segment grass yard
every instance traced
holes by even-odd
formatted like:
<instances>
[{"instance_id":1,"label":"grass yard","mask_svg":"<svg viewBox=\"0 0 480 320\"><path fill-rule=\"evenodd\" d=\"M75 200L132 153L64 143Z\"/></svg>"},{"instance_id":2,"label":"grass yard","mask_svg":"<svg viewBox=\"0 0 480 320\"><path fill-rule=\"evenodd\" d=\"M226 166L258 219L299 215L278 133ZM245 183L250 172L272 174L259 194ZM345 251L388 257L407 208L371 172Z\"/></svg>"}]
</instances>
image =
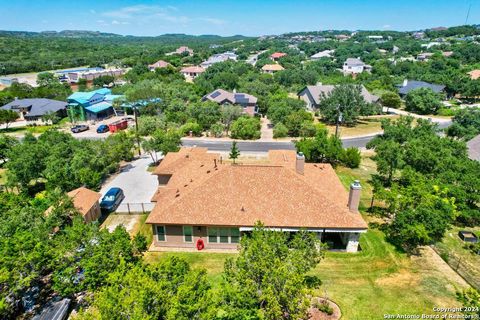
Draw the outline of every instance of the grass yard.
<instances>
[{"instance_id":1,"label":"grass yard","mask_svg":"<svg viewBox=\"0 0 480 320\"><path fill-rule=\"evenodd\" d=\"M356 254L327 252L326 257L312 273L322 278L323 284L316 294L322 296L326 294L341 307L343 315L342 319L383 319L384 313L432 313L433 306L458 306L455 296L455 288L462 285L454 281L431 261L428 255L424 256L411 258L396 251L394 247L385 242L383 233L377 230L371 230L361 237L362 252ZM145 261L149 263L154 263L168 256L177 256L183 258L189 262L193 268L205 268L209 278L216 287L221 281L224 262L229 257L235 257L231 254L211 253L169 252L146 252Z\"/></svg>"},{"instance_id":2,"label":"grass yard","mask_svg":"<svg viewBox=\"0 0 480 320\"><path fill-rule=\"evenodd\" d=\"M359 180L362 186L362 190L360 206L360 210L364 210L370 207L371 200L372 196L372 188L369 182L371 175L376 172L376 163L370 158L373 156L373 152L368 151L362 153L362 160L359 168L353 169L341 166L337 166L335 170L343 185L348 191L351 184L354 180Z\"/></svg>"},{"instance_id":3,"label":"grass yard","mask_svg":"<svg viewBox=\"0 0 480 320\"><path fill-rule=\"evenodd\" d=\"M466 230L474 232L478 236L480 236L480 227L472 228L466 228L454 227L448 231L440 243L435 244L435 246L442 256L453 268L457 269L468 280L480 288L480 255L472 253L471 251L464 248L465 244L458 236L458 232L461 230Z\"/></svg>"},{"instance_id":4,"label":"grass yard","mask_svg":"<svg viewBox=\"0 0 480 320\"><path fill-rule=\"evenodd\" d=\"M360 118L355 126L352 127L342 126L339 127L340 137L349 137L369 135L378 133L382 131L381 126L381 120L386 118L394 120L400 117L394 115L390 116L386 115L384 116L379 116L364 118ZM326 125L327 128L330 134L335 134L336 125Z\"/></svg>"}]
</instances>

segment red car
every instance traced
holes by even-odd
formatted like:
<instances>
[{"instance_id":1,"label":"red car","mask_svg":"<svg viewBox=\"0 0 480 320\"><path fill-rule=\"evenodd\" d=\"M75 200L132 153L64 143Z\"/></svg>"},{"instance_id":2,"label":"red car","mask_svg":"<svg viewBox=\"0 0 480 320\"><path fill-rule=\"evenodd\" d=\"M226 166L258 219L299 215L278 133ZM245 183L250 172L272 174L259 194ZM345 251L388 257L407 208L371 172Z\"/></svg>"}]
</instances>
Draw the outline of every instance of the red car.
<instances>
[{"instance_id":1,"label":"red car","mask_svg":"<svg viewBox=\"0 0 480 320\"><path fill-rule=\"evenodd\" d=\"M108 127L109 127L109 131L113 133L117 131L126 129L128 126L128 122L125 120L120 120L109 124Z\"/></svg>"}]
</instances>

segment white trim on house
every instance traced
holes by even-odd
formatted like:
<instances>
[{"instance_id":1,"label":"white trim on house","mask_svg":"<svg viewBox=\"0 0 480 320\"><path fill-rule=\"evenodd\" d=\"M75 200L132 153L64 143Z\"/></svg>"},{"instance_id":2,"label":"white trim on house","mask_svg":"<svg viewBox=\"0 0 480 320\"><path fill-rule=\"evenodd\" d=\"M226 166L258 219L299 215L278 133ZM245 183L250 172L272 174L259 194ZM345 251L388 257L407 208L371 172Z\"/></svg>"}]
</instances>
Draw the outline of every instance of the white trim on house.
<instances>
[{"instance_id":1,"label":"white trim on house","mask_svg":"<svg viewBox=\"0 0 480 320\"><path fill-rule=\"evenodd\" d=\"M265 227L265 229L274 231L293 232L299 232L300 230L304 230L308 232L323 233L323 232L350 233L363 233L367 232L367 229L314 229L292 228L283 228L269 227ZM254 230L254 227L239 227L240 231L250 231Z\"/></svg>"}]
</instances>

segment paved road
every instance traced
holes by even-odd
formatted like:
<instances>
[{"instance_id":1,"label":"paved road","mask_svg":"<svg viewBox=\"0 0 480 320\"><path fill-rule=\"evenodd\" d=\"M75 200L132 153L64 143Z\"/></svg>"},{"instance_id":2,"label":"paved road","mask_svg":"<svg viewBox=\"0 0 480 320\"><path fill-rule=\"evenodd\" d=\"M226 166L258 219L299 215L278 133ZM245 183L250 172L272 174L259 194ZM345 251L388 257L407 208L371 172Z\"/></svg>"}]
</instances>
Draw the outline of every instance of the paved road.
<instances>
[{"instance_id":1,"label":"paved road","mask_svg":"<svg viewBox=\"0 0 480 320\"><path fill-rule=\"evenodd\" d=\"M281 149L294 150L295 148L293 142L274 142L252 141L238 141L237 145L240 151L245 152L268 152L268 150L276 150ZM182 139L182 145L189 147L194 146L201 147L205 147L212 151L229 151L231 147L231 141L217 141L194 139ZM369 137L349 138L342 139L343 145L345 147L353 147L364 148L366 145L374 136L367 136Z\"/></svg>"}]
</instances>

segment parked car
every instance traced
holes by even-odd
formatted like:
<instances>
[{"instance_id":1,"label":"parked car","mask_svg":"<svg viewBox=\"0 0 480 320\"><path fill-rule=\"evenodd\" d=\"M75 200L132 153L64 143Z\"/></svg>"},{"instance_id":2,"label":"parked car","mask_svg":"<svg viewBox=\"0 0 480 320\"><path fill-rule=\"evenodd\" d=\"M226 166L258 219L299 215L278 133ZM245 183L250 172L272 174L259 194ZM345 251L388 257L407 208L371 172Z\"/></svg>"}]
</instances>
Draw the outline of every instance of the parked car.
<instances>
[{"instance_id":1,"label":"parked car","mask_svg":"<svg viewBox=\"0 0 480 320\"><path fill-rule=\"evenodd\" d=\"M100 203L100 206L102 210L109 212L115 211L118 207L125 197L122 189L115 187L110 189L109 189L102 199Z\"/></svg>"},{"instance_id":2,"label":"parked car","mask_svg":"<svg viewBox=\"0 0 480 320\"><path fill-rule=\"evenodd\" d=\"M108 125L103 124L101 125L98 127L97 126L96 132L98 133L102 133L109 132L109 128Z\"/></svg>"},{"instance_id":3,"label":"parked car","mask_svg":"<svg viewBox=\"0 0 480 320\"><path fill-rule=\"evenodd\" d=\"M123 130L127 128L128 126L128 122L125 120L120 120L113 122L108 125L110 132L114 133L120 130Z\"/></svg>"},{"instance_id":4,"label":"parked car","mask_svg":"<svg viewBox=\"0 0 480 320\"><path fill-rule=\"evenodd\" d=\"M89 130L89 126L87 125L76 125L72 127L71 130L72 133L76 133L83 132Z\"/></svg>"}]
</instances>

